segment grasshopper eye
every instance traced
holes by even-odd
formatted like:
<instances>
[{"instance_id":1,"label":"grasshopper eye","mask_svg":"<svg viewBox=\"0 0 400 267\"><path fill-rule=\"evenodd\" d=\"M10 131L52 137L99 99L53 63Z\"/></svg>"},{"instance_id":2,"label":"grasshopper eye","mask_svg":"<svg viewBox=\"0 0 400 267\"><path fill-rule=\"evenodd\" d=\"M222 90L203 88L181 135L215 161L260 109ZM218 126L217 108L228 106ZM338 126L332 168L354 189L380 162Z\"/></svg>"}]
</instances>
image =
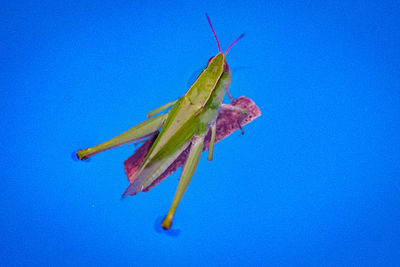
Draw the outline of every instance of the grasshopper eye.
<instances>
[{"instance_id":1,"label":"grasshopper eye","mask_svg":"<svg viewBox=\"0 0 400 267\"><path fill-rule=\"evenodd\" d=\"M208 60L207 65L211 62L210 61L214 58L214 56L212 57Z\"/></svg>"},{"instance_id":2,"label":"grasshopper eye","mask_svg":"<svg viewBox=\"0 0 400 267\"><path fill-rule=\"evenodd\" d=\"M225 61L223 65L223 72L226 73L226 74L230 72L230 70L229 66L226 61Z\"/></svg>"}]
</instances>

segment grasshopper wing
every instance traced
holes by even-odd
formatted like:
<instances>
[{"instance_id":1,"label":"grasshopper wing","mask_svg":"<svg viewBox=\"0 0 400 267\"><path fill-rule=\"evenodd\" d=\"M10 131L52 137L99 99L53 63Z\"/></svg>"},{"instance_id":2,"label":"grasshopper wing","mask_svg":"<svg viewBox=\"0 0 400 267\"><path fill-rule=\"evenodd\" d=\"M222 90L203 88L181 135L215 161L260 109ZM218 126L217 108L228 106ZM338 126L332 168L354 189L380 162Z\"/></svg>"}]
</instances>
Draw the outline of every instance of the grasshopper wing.
<instances>
[{"instance_id":1,"label":"grasshopper wing","mask_svg":"<svg viewBox=\"0 0 400 267\"><path fill-rule=\"evenodd\" d=\"M197 127L198 121L198 116L196 112L197 108L187 104L189 100L184 95L180 100L169 112L169 114L163 128L155 141L137 173L133 179L133 183L127 188L123 195L123 197L136 194L151 185L153 181L157 179L178 157L190 144Z\"/></svg>"}]
</instances>

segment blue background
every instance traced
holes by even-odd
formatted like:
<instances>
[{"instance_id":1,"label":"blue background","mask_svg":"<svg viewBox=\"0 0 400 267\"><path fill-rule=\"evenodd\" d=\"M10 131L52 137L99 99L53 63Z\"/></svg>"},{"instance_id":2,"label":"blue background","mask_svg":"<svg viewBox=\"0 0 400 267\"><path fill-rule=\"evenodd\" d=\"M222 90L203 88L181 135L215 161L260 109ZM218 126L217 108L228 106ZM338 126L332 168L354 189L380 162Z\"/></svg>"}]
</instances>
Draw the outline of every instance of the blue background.
<instances>
[{"instance_id":1,"label":"blue background","mask_svg":"<svg viewBox=\"0 0 400 267\"><path fill-rule=\"evenodd\" d=\"M400 9L398 1L203 1L200 2L124 1L3 1L0 13L1 166L0 193L0 265L107 266L112 265L253 266L257 265L286 266L400 266L400 30ZM70 155L73 150L98 144L142 121L148 111L180 96L185 92L191 75L217 53L217 47L205 17L205 12L209 13L224 51L243 31L247 36L230 50L227 58L232 70L231 93L235 96L245 95L254 99L263 112L262 116L245 127L245 135L234 134L216 146L214 160L208 163L204 155L176 214L173 227L181 232L175 237L155 231L154 222L168 210L177 185L179 171L151 191L121 201L120 196L128 184L121 164L135 149L134 145L117 148L95 156L89 164L71 161Z\"/></svg>"}]
</instances>

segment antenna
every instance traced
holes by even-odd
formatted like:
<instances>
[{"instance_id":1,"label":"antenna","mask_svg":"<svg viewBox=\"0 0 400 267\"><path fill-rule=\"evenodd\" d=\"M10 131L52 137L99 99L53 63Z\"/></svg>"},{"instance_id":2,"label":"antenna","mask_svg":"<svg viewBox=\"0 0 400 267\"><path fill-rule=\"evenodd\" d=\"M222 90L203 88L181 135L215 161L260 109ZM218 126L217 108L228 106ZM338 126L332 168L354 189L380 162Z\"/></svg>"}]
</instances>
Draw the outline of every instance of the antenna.
<instances>
[{"instance_id":1,"label":"antenna","mask_svg":"<svg viewBox=\"0 0 400 267\"><path fill-rule=\"evenodd\" d=\"M218 45L219 53L221 53L221 50L219 41L213 27L211 23L211 21L207 13L206 12L206 16L212 31L214 35ZM233 45L232 43L231 47ZM236 42L239 40L235 41Z\"/></svg>"},{"instance_id":2,"label":"antenna","mask_svg":"<svg viewBox=\"0 0 400 267\"><path fill-rule=\"evenodd\" d=\"M229 46L226 51L225 54L226 56L227 54L229 49L235 44L242 38L244 37L245 33L243 33L230 45Z\"/></svg>"}]
</instances>

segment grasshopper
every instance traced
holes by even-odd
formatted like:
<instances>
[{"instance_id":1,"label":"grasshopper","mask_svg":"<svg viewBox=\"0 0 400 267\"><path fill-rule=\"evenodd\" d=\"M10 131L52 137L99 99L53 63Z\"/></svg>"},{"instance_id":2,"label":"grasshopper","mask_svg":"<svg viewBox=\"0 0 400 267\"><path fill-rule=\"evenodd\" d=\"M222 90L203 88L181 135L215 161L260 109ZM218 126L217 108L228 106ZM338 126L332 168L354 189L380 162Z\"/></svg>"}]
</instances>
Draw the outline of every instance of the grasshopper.
<instances>
[{"instance_id":1,"label":"grasshopper","mask_svg":"<svg viewBox=\"0 0 400 267\"><path fill-rule=\"evenodd\" d=\"M242 38L244 34L240 35L227 49L225 53L221 52L219 41L207 13L207 19L217 43L219 51L217 55L210 58L207 65L189 89L183 96L152 111L147 114L148 119L123 133L97 146L77 151L77 158L84 160L98 153L111 148L132 142L154 135L161 129L159 133L135 175L131 183L121 197L134 195L141 191L145 191L178 157L185 149L190 149L186 162L183 167L178 186L171 206L161 225L165 229L170 229L175 212L179 203L193 176L201 155L206 134L211 126L211 138L208 151L208 160L212 159L216 133L216 121L220 107L228 108L243 115L238 121L239 126L248 114L248 109L222 104L223 99L226 92L231 99L233 99L228 90L231 83L231 72L226 60L226 56L230 48ZM154 116L169 108L171 108L167 113Z\"/></svg>"},{"instance_id":2,"label":"grasshopper","mask_svg":"<svg viewBox=\"0 0 400 267\"><path fill-rule=\"evenodd\" d=\"M229 106L233 106L248 109L248 114L241 124L242 126L247 124L261 116L261 111L257 106L249 97L242 96L232 101L231 103L219 109L217 118L215 123L216 125L216 133L214 141L215 144L224 139L240 128L238 121L242 115L232 110ZM157 132L150 138L146 139L140 147L134 151L133 155L124 161L124 169L129 182L132 183L135 181L135 176L143 161L157 137ZM150 186L141 191L145 193L160 183L180 167L184 166L190 151L190 147L189 146ZM207 150L209 147L211 139L211 132L210 128L204 140L203 151Z\"/></svg>"}]
</instances>

